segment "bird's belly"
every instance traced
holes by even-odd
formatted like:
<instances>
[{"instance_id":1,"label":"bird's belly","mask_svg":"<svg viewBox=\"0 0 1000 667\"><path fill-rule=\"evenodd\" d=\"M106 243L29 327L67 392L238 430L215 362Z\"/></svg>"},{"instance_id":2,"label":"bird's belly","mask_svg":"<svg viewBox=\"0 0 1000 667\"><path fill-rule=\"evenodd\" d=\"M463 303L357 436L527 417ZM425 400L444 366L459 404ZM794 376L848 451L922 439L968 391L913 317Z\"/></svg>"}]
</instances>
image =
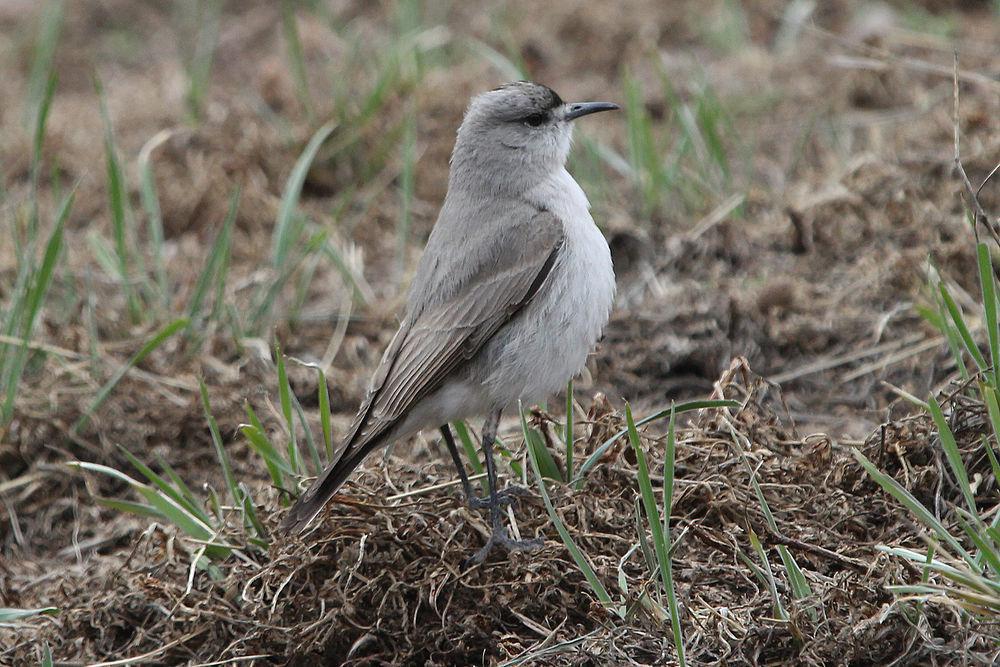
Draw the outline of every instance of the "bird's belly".
<instances>
[{"instance_id":1,"label":"bird's belly","mask_svg":"<svg viewBox=\"0 0 1000 667\"><path fill-rule=\"evenodd\" d=\"M609 317L615 290L614 276L608 244L584 208L582 213L575 211L574 222L566 223L567 234L557 262L537 295L496 337L494 349L486 352L496 360L486 385L487 391L496 407L504 407L520 400L526 404L540 401L563 388L569 380L582 370Z\"/></svg>"}]
</instances>

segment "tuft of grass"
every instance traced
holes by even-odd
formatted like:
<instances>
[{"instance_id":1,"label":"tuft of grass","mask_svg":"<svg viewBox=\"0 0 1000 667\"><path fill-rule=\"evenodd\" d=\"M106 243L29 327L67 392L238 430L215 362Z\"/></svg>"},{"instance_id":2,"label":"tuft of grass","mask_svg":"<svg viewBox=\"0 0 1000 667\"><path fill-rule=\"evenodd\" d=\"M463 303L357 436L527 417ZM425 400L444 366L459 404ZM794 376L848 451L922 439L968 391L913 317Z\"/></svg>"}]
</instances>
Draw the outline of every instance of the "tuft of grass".
<instances>
[{"instance_id":1,"label":"tuft of grass","mask_svg":"<svg viewBox=\"0 0 1000 667\"><path fill-rule=\"evenodd\" d=\"M215 320L221 315L231 250L232 229L236 220L240 201L241 191L238 186L231 195L227 216L210 250L204 266L196 282L192 296L188 304L187 315L189 321L187 332L188 338L193 338L196 331L200 329L203 321L202 305L211 288L214 294L213 308L210 317Z\"/></svg>"},{"instance_id":2,"label":"tuft of grass","mask_svg":"<svg viewBox=\"0 0 1000 667\"><path fill-rule=\"evenodd\" d=\"M651 93L627 70L623 77L624 112L627 135L627 156L620 155L614 148L592 139L585 139L584 144L590 164L597 158L613 171L622 174L631 182L636 194L632 199L638 215L644 218L664 216L671 213L701 213L719 206L733 195L731 156L739 142L727 107L706 81L696 84L686 98L678 94L661 64L659 91ZM664 119L654 118L646 103L650 98L664 109ZM738 205L733 212L740 214Z\"/></svg>"},{"instance_id":3,"label":"tuft of grass","mask_svg":"<svg viewBox=\"0 0 1000 667\"><path fill-rule=\"evenodd\" d=\"M736 401L730 400L695 400L674 405L671 409L662 410L637 421L636 426L642 426L669 417L672 412L678 415L683 413L702 409L725 408L739 408L740 404ZM599 445L580 467L572 482L577 489L581 488L588 472L599 462L606 452L621 438L627 436L629 430L625 428L617 432Z\"/></svg>"},{"instance_id":4,"label":"tuft of grass","mask_svg":"<svg viewBox=\"0 0 1000 667\"><path fill-rule=\"evenodd\" d=\"M61 205L52 231L46 244L41 264L35 267L31 257L24 257L15 288L13 302L6 314L3 330L8 339L16 334L21 340L21 344L12 352L7 352L8 343L0 343L0 349L4 349L0 366L0 385L4 390L4 401L0 410L0 425L8 424L13 415L14 402L29 353L29 344L39 315L52 282L56 266L62 250L64 228L73 203L74 193L70 192Z\"/></svg>"},{"instance_id":5,"label":"tuft of grass","mask_svg":"<svg viewBox=\"0 0 1000 667\"><path fill-rule=\"evenodd\" d=\"M534 429L528 426L523 407L519 406L522 431L525 440L528 444L529 460L536 479L538 489L549 516L559 535L574 561L585 577L593 592L600 602L609 608L614 608L614 601L597 575L593 565L573 539L564 523L555 510L544 481L545 477L542 472L537 455L538 449L544 449L544 443L539 433Z\"/></svg>"},{"instance_id":6,"label":"tuft of grass","mask_svg":"<svg viewBox=\"0 0 1000 667\"><path fill-rule=\"evenodd\" d=\"M647 521L652 535L654 552L659 570L660 578L666 593L671 626L678 663L682 667L686 665L683 636L680 624L680 611L672 576L671 543L669 524L672 502L676 440L675 434L676 412L672 407L670 411L664 467L663 502L663 511L662 520L654 495L646 458L632 414L630 405L626 404L625 409L629 441L636 455L638 468L638 483Z\"/></svg>"},{"instance_id":7,"label":"tuft of grass","mask_svg":"<svg viewBox=\"0 0 1000 667\"><path fill-rule=\"evenodd\" d=\"M643 608L658 622L670 624L679 665L686 664L682 631L680 625L680 608L672 576L672 551L676 544L672 542L669 524L673 495L676 442L676 415L683 411L713 407L739 407L735 401L692 401L657 413L637 422L633 418L630 406L626 405L626 429L612 437L610 444L625 435L636 453L638 464L638 496L635 502L637 539L619 563L618 585L621 597L616 601L598 577L591 560L575 541L551 502L546 481L553 478L545 474L544 441L537 429L529 427L523 408L520 413L522 430L531 467L546 510L562 541L598 599L621 620L628 621L638 608ZM664 463L664 493L662 511L656 502L646 456L638 435L637 426L669 416ZM650 580L661 582L663 590L654 599L644 591L630 592L623 568L626 560L637 552L641 553L650 574ZM668 599L666 609L657 601L662 594ZM644 517L652 536L652 545L643 524Z\"/></svg>"},{"instance_id":8,"label":"tuft of grass","mask_svg":"<svg viewBox=\"0 0 1000 667\"><path fill-rule=\"evenodd\" d=\"M910 549L883 545L881 549L889 555L922 565L924 574L919 584L894 586L890 589L902 599L915 600L921 605L933 600L947 600L969 613L997 617L1000 612L1000 514L995 513L991 521L987 520L988 513L980 510L972 482L956 438L942 406L933 394L925 401L913 398L931 416L952 482L963 502L953 508L958 529L953 528L925 506L892 477L881 471L859 451L852 451L855 457L871 478L929 531L931 546L925 554ZM961 391L985 406L991 433L980 438L982 453L989 462L994 479L1000 479L1000 468L993 442L1000 443L1000 323L998 319L997 289L989 247L985 242L977 242L976 258L980 284L979 305L981 309L980 321L972 326L937 271L931 270L930 285L935 308L925 306L919 309L920 314L943 333L949 344L957 370L964 381ZM985 328L987 358L973 334Z\"/></svg>"},{"instance_id":9,"label":"tuft of grass","mask_svg":"<svg viewBox=\"0 0 1000 667\"><path fill-rule=\"evenodd\" d=\"M101 115L104 126L104 139L108 201L111 217L115 256L115 272L126 298L129 313L132 323L139 323L142 318L142 309L132 281L131 270L132 264L139 261L139 256L131 247L131 239L132 215L129 209L125 178L118 156L114 138L114 132L102 84L95 75L94 84L99 100Z\"/></svg>"}]
</instances>

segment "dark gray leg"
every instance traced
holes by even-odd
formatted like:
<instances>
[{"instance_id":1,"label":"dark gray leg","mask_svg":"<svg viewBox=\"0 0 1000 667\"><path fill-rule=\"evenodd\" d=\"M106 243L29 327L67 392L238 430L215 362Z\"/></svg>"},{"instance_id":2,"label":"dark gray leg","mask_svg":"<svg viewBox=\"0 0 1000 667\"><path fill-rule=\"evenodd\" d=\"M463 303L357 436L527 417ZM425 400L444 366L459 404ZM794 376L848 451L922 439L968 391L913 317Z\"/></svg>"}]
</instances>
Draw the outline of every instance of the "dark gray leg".
<instances>
[{"instance_id":1,"label":"dark gray leg","mask_svg":"<svg viewBox=\"0 0 1000 667\"><path fill-rule=\"evenodd\" d=\"M455 441L448 424L445 424L440 427L440 431L450 453L460 477L463 491L470 506L472 506L474 497L470 481L459 454Z\"/></svg>"},{"instance_id":2,"label":"dark gray leg","mask_svg":"<svg viewBox=\"0 0 1000 667\"><path fill-rule=\"evenodd\" d=\"M484 454L489 490L489 498L485 505L490 511L492 533L486 544L475 554L466 561L467 566L483 562L495 546L501 546L509 551L538 549L543 545L542 539L526 540L514 540L510 538L502 519L502 507L511 502L513 496L523 495L524 490L514 487L501 492L497 490L497 477L493 451L493 447L501 415L501 411L496 411L488 416L484 424L482 434L482 447Z\"/></svg>"},{"instance_id":3,"label":"dark gray leg","mask_svg":"<svg viewBox=\"0 0 1000 667\"><path fill-rule=\"evenodd\" d=\"M469 507L473 509L481 509L491 507L491 499L478 497L472 489L471 483L463 464L456 442L449 426L446 424L440 427L440 432L446 444L460 478L463 491ZM527 490L516 486L512 486L497 493L498 502L502 505L509 505L520 496L530 495Z\"/></svg>"}]
</instances>

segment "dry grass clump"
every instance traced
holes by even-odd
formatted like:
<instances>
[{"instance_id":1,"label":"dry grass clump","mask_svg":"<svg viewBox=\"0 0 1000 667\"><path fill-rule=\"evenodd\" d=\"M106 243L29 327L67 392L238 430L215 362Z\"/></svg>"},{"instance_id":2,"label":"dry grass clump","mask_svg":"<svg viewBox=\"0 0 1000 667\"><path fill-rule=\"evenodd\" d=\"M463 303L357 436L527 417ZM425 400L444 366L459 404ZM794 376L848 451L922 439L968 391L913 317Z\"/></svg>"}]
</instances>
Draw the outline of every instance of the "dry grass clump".
<instances>
[{"instance_id":1,"label":"dry grass clump","mask_svg":"<svg viewBox=\"0 0 1000 667\"><path fill-rule=\"evenodd\" d=\"M7 655L16 662L32 659L40 641L46 641L63 660L87 661L106 656L141 656L154 663L201 662L256 655L304 665L319 659L333 662L462 664L512 660L532 655L550 665L629 659L645 664L663 663L673 655L665 619L650 614L633 596L652 590L641 554L632 549L635 532L636 466L624 437L589 474L580 492L549 484L557 511L609 591L621 591L618 576L627 581L633 613L626 624L598 603L535 500L522 503L515 516L521 536L545 535L545 548L463 571L460 563L488 534L483 518L465 507L453 489L411 494L449 473L443 464L430 470L393 458L386 467L375 461L339 497L304 541L278 536L266 555L225 564L221 580L189 568L192 545L157 526L143 531L115 562L93 563L55 578L38 576L23 601L43 599L63 609L57 617L34 621L29 640L15 641ZM739 410L704 412L679 429L671 532L677 535L673 564L688 658L693 663L885 664L896 658L939 660L960 651L974 663L987 664L994 649L986 627L966 618L957 634L949 612L916 615L912 605L894 603L885 585L918 580L921 574L875 552L875 545L913 538L911 519L868 480L847 450L823 435L800 436L784 414L778 392L738 360L716 384L718 394L741 402ZM886 428L892 436L868 441L869 454L906 463L911 489L942 487L918 441L928 426L912 420ZM588 455L623 419L595 402L580 452ZM750 531L760 537L787 621L775 618L775 599L757 575L766 568L751 545ZM790 549L812 593L796 599L776 546ZM643 436L653 470L662 470L662 438L649 430ZM778 528L770 530L752 481L756 479ZM281 512L263 511L266 527L273 529Z\"/></svg>"}]
</instances>

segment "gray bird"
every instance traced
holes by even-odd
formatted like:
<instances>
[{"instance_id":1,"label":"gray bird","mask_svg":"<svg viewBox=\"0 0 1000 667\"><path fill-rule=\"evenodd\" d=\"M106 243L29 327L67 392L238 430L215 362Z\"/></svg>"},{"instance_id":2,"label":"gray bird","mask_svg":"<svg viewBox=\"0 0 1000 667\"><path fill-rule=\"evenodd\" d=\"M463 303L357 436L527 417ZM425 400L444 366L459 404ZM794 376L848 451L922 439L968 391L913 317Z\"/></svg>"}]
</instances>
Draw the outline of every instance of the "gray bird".
<instances>
[{"instance_id":1,"label":"gray bird","mask_svg":"<svg viewBox=\"0 0 1000 667\"><path fill-rule=\"evenodd\" d=\"M289 530L303 530L371 451L429 428L439 428L459 472L469 505L490 510L492 537L469 561L482 562L495 545L516 551L540 546L539 540L514 541L508 535L500 512L522 489L498 490L493 445L502 411L520 401L529 405L555 393L583 368L609 317L616 288L609 247L590 214L587 196L565 168L572 137L572 121L588 114L620 108L605 102L566 103L547 86L521 80L473 97L461 124L451 159L448 192L412 283L402 323L383 356L355 420L332 463L291 508L282 525ZM477 415L487 415L481 436L490 497L475 498L447 423Z\"/></svg>"}]
</instances>

